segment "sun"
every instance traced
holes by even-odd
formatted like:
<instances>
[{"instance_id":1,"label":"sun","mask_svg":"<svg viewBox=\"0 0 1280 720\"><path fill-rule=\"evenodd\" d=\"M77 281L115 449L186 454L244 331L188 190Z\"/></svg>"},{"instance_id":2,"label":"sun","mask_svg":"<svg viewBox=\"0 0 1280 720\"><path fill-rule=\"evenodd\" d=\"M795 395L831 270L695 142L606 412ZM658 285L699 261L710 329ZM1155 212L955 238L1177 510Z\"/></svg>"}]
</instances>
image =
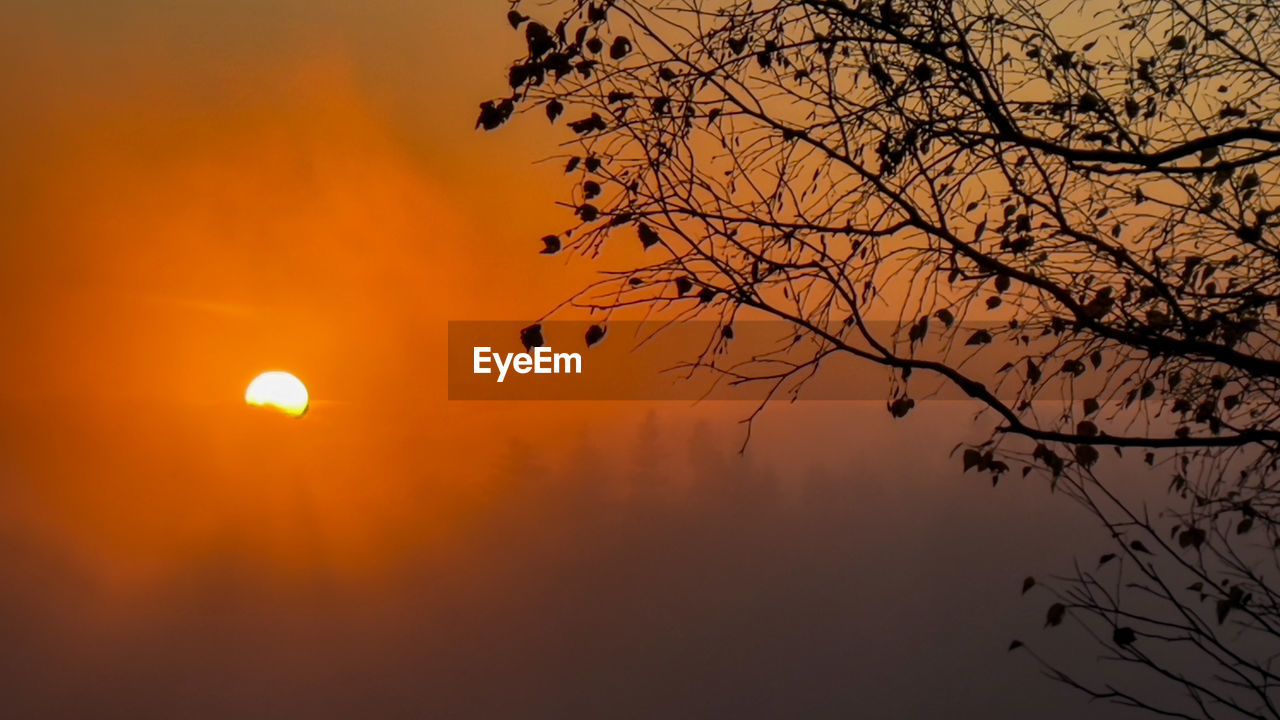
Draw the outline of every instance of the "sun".
<instances>
[{"instance_id":1,"label":"sun","mask_svg":"<svg viewBox=\"0 0 1280 720\"><path fill-rule=\"evenodd\" d=\"M307 412L309 405L309 394L304 384L292 374L284 371L269 371L259 375L250 382L245 393L245 402L251 406L272 408L295 418L301 417Z\"/></svg>"}]
</instances>

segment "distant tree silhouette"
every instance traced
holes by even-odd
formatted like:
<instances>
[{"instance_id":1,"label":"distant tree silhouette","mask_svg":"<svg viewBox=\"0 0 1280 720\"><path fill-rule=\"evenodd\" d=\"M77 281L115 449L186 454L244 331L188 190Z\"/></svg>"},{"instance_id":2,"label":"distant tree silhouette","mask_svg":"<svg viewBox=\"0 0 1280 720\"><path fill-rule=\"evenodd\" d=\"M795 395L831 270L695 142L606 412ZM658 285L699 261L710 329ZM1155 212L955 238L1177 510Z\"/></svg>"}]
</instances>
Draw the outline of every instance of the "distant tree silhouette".
<instances>
[{"instance_id":1,"label":"distant tree silhouette","mask_svg":"<svg viewBox=\"0 0 1280 720\"><path fill-rule=\"evenodd\" d=\"M1079 2L890 0L564 0L513 5L507 18L527 41L527 54L509 67L511 95L482 104L478 126L495 130L518 112L536 111L573 132L564 169L574 178L574 228L543 238L542 252L596 256L606 243L631 243L638 261L588 287L570 303L604 315L632 308L717 320L726 329L742 317L773 317L794 324L803 358L734 370L775 387L803 377L833 355L851 355L886 367L894 378L887 409L896 417L913 410L912 378L938 376L988 408L998 424L989 441L963 449L963 468L999 477L1038 469L1107 524L1118 546L1098 563L1047 586L1060 597L1048 611L1048 626L1072 617L1096 637L1109 657L1140 668L1158 682L1149 694L1123 688L1104 664L1096 681L1046 669L1090 694L1177 717L1276 717L1274 659L1280 651L1280 527L1277 305L1280 301L1280 126L1280 6L1263 0L1084 0ZM1137 510L1098 480L1109 448L1157 468L1171 478L1172 508L1155 516Z\"/></svg>"}]
</instances>

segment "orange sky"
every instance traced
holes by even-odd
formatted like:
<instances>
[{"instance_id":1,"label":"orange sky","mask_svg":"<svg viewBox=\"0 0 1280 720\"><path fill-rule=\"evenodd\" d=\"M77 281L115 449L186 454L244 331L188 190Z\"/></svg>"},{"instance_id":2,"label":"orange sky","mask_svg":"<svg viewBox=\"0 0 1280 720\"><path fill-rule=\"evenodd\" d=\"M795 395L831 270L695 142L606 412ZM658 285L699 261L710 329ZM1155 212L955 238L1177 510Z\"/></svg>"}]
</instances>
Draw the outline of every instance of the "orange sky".
<instances>
[{"instance_id":1,"label":"orange sky","mask_svg":"<svg viewBox=\"0 0 1280 720\"><path fill-rule=\"evenodd\" d=\"M521 42L484 3L382 3L357 11L298 2L254 3L253 22L212 1L167 10L146 2L118 4L110 14L85 3L28 3L5 29L0 93L24 111L0 117L3 264L0 268L0 323L11 351L0 355L0 441L18 480L8 485L14 516L78 556L106 581L130 592L164 582L181 562L231 543L262 547L248 562L282 570L368 572L393 563L405 535L416 544L466 519L451 509L472 483L500 466L512 443L527 443L555 457L576 451L585 432L601 443L623 442L651 410L639 403L448 403L444 360L448 320L533 319L586 282L591 266L538 255L539 237L572 219L553 205L563 189L559 163L540 163L559 136L536 117L493 134L473 129L477 102L505 89L503 63ZM308 383L314 409L297 424L243 406L243 387L260 371L281 367ZM692 407L678 403L659 408L672 423L712 417L727 446L736 447L745 405Z\"/></svg>"},{"instance_id":2,"label":"orange sky","mask_svg":"<svg viewBox=\"0 0 1280 720\"><path fill-rule=\"evenodd\" d=\"M474 4L402 3L354 14L297 4L257 5L253 23L216 3L167 10L138 2L103 14L79 3L30 4L6 26L3 95L23 110L0 119L5 169L0 315L11 351L0 355L7 438L26 470L53 483L27 488L48 511L35 514L108 550L116 542L142 564L182 557L184 543L210 542L220 522L283 536L286 555L304 541L286 531L295 510L286 499L246 507L243 494L281 468L350 480L349 487L307 488L342 538L335 553L360 554L358 535L387 519L353 509L363 503L380 515L404 506L384 496L408 480L402 445L485 448L475 439L503 425L532 417L534 409L446 405L442 347L447 319L513 318L530 307L549 307L582 278L548 260L549 279L530 283L527 272L543 228L558 222L548 170L536 168L531 131L484 136L471 128L479 93L502 89L501 18ZM310 384L315 408L302 426L260 420L239 402L244 386L258 371L287 367ZM436 469L441 476L480 474L490 459L452 456ZM186 472L199 452L209 479L166 483L166 473ZM48 462L54 433L77 458ZM533 438L563 431L541 411ZM484 27L489 43L466 42L467 25Z\"/></svg>"},{"instance_id":3,"label":"orange sky","mask_svg":"<svg viewBox=\"0 0 1280 720\"><path fill-rule=\"evenodd\" d=\"M421 540L462 519L450 509L472 482L499 466L511 443L526 443L554 456L574 452L587 432L599 443L625 443L651 409L636 403L448 403L443 362L448 320L531 319L583 285L592 267L537 255L539 236L568 224L568 214L552 205L563 189L559 163L540 163L560 136L535 117L493 134L473 129L477 102L505 90L503 63L521 44L492 5L392 0L339 8L291 0L228 5L211 0L170 7L145 1L98 4L65 0L19 4L3 31L0 95L20 111L2 116L0 319L10 352L0 354L0 440L18 479L6 487L22 520L72 548L114 583L161 582L177 563L230 541L263 545L252 561L272 567L341 568L362 572L391 562L404 533ZM313 411L298 424L263 416L241 404L243 388L257 372L280 367L298 374L312 390ZM709 417L728 447L737 447L747 405L691 407L677 403L659 408L673 429ZM772 410L752 452L795 466L785 434L799 416L824 425L827 409ZM846 429L859 436L885 421L880 403L870 403Z\"/></svg>"},{"instance_id":4,"label":"orange sky","mask_svg":"<svg viewBox=\"0 0 1280 720\"><path fill-rule=\"evenodd\" d=\"M550 575L574 573L552 562L608 534L591 505L564 505L528 483L511 490L493 478L537 483L539 463L578 468L573 492L646 493L617 480L639 466L661 480L715 479L689 518L723 523L727 539L756 529L739 514L774 497L765 482L741 496L738 479L777 472L797 495L808 480L835 493L829 522L862 529L838 546L846 559L863 543L884 563L873 529L926 563L923 541L904 539L906 510L939 529L950 521L959 486L930 508L920 504L952 464L945 451L972 430L965 410L928 410L891 425L878 402L863 408L781 408L767 415L747 462L732 459L746 405L658 408L662 438L652 446L638 429L651 409L640 404L448 403L443 363L447 320L521 318L559 302L586 279L589 267L537 255L539 237L569 220L551 204L561 192L559 164L538 164L558 137L535 118L490 135L472 129L477 103L505 90L503 62L521 43L503 24L504 2L397 0L326 4L303 0L205 0L176 4L140 0L19 0L0 29L0 298L0 578L15 594L0 597L0 626L41 627L32 647L57 656L56 636L76 650L46 666L132 682L196 657L299 683L325 677L305 661L321 640L364 658L378 639L392 648L424 602L434 608L423 633L449 633L451 616L475 596L515 618L521 582L547 582L506 557L527 542L545 543ZM291 369L310 386L313 410L300 422L248 409L240 402L245 384L259 371ZM253 635L268 619L279 648L245 658L219 644L220 621ZM664 528L641 525L615 540L641 568L662 566L646 554ZM136 669L110 653L135 641L147 652ZM913 457L913 437L938 438L937 458ZM690 540L732 554L690 520ZM967 507L998 518L979 491ZM780 555L777 576L787 578L796 557ZM901 516L877 509L883 497L895 498ZM423 580L407 556L440 572ZM877 485L840 485L879 472ZM696 566L679 580L701 588ZM189 654L170 635L195 638ZM599 489L593 462L609 467ZM914 583L914 563L895 570Z\"/></svg>"}]
</instances>

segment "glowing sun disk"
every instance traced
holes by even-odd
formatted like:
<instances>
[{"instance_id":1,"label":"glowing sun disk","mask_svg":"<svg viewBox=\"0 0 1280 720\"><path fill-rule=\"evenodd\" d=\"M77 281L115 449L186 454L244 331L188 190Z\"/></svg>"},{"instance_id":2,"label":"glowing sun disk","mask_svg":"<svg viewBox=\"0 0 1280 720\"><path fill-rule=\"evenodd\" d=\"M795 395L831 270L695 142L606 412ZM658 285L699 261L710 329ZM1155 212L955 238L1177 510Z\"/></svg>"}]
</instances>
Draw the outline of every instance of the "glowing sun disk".
<instances>
[{"instance_id":1,"label":"glowing sun disk","mask_svg":"<svg viewBox=\"0 0 1280 720\"><path fill-rule=\"evenodd\" d=\"M295 418L300 417L306 413L309 405L309 397L307 389L299 379L290 373L282 371L270 371L261 374L252 380L245 392L245 402L252 406L273 408Z\"/></svg>"}]
</instances>

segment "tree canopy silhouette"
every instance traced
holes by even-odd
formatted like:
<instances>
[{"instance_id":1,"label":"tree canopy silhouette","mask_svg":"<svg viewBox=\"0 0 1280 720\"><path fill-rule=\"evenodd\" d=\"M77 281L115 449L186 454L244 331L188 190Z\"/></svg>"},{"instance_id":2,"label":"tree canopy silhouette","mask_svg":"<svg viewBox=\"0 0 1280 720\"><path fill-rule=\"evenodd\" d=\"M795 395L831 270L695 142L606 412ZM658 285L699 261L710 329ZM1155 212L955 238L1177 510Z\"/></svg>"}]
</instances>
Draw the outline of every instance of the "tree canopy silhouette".
<instances>
[{"instance_id":1,"label":"tree canopy silhouette","mask_svg":"<svg viewBox=\"0 0 1280 720\"><path fill-rule=\"evenodd\" d=\"M1096 695L1181 717L1274 717L1272 657L1280 650L1280 597L1259 566L1280 567L1280 495L1272 479L1280 459L1279 244L1280 7L1263 0L970 0L562 0L545 4L513 3L507 20L524 35L528 52L509 67L510 95L482 104L478 125L490 131L529 110L568 127L565 171L574 178L572 228L541 239L543 253L599 254L608 243L630 243L638 260L622 271L610 271L570 302L604 316L634 308L714 319L726 329L743 317L774 317L793 324L805 355L779 372L773 364L757 368L760 382L779 383L806 375L833 355L850 355L885 367L894 379L887 409L896 417L912 412L912 377L939 376L991 410L998 425L989 441L964 449L963 466L999 478L1021 463L1024 475L1038 468L1107 523L1118 546L1099 566L1057 582L1047 625L1078 618L1115 657L1185 689L1181 705L1052 673ZM1104 452L1132 453L1171 477L1172 508L1155 518L1134 510L1097 479Z\"/></svg>"}]
</instances>

